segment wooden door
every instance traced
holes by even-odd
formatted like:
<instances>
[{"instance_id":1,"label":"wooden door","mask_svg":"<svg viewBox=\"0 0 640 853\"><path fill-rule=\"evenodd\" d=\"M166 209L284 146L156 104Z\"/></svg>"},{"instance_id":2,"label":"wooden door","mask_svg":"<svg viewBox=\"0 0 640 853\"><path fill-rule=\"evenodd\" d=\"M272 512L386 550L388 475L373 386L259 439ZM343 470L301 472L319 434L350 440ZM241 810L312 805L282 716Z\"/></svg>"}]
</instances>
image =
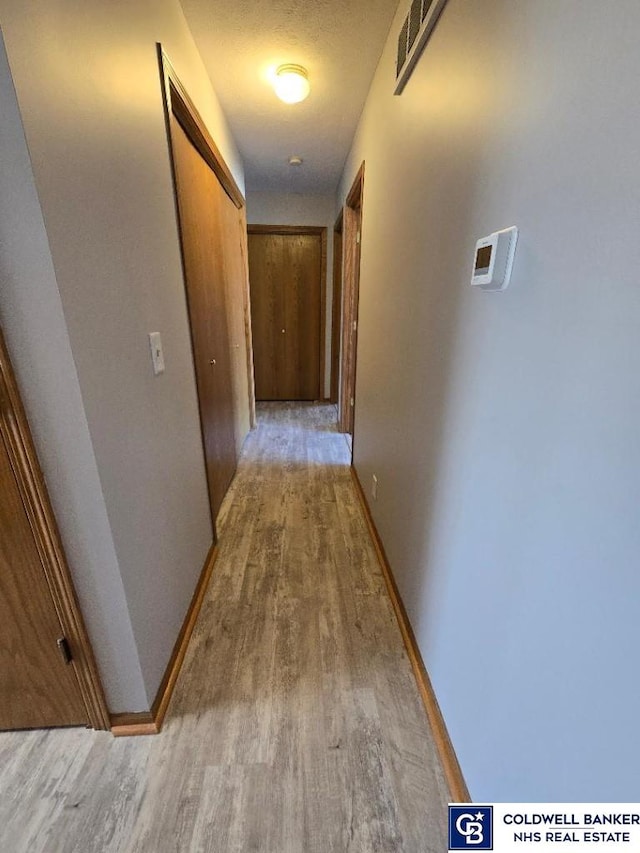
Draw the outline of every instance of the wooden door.
<instances>
[{"instance_id":1,"label":"wooden door","mask_svg":"<svg viewBox=\"0 0 640 853\"><path fill-rule=\"evenodd\" d=\"M353 436L356 399L356 371L361 248L363 191L364 183L364 163L363 163L349 192L343 212L343 262L342 333L339 413L339 426L340 430Z\"/></svg>"},{"instance_id":2,"label":"wooden door","mask_svg":"<svg viewBox=\"0 0 640 853\"><path fill-rule=\"evenodd\" d=\"M245 207L238 208L232 204L224 204L222 209L223 213L223 225L226 237L223 255L225 289L232 370L232 377L234 404L236 449L239 456L246 436L252 425L253 384L252 386L253 366L250 347L246 344L250 328L247 255L246 244L247 240ZM249 406L241 405L241 401L249 400Z\"/></svg>"},{"instance_id":3,"label":"wooden door","mask_svg":"<svg viewBox=\"0 0 640 853\"><path fill-rule=\"evenodd\" d=\"M333 258L333 278L331 348L331 386L330 399L332 403L339 403L339 396L340 351L341 347L340 341L342 302L342 289L343 237L342 233L343 225L343 215L341 212L334 227Z\"/></svg>"},{"instance_id":4,"label":"wooden door","mask_svg":"<svg viewBox=\"0 0 640 853\"><path fill-rule=\"evenodd\" d=\"M171 115L171 132L187 297L207 475L214 528L220 506L237 467L237 452L234 422L235 416L225 274L225 252L241 252L237 226L237 209L223 188L216 175L192 143L176 118ZM225 228L225 222L233 219L236 231L230 235Z\"/></svg>"},{"instance_id":5,"label":"wooden door","mask_svg":"<svg viewBox=\"0 0 640 853\"><path fill-rule=\"evenodd\" d=\"M291 229L285 233L281 230L268 231L268 226L249 226L249 267L256 394L257 400L318 400L321 396L321 376L323 333L323 294L326 229Z\"/></svg>"},{"instance_id":6,"label":"wooden door","mask_svg":"<svg viewBox=\"0 0 640 853\"><path fill-rule=\"evenodd\" d=\"M65 634L57 614L19 482L14 471L9 451L9 440L3 418L0 422L0 729L11 729L82 725L89 724L88 712L83 700L74 666L66 662L57 643Z\"/></svg>"}]
</instances>

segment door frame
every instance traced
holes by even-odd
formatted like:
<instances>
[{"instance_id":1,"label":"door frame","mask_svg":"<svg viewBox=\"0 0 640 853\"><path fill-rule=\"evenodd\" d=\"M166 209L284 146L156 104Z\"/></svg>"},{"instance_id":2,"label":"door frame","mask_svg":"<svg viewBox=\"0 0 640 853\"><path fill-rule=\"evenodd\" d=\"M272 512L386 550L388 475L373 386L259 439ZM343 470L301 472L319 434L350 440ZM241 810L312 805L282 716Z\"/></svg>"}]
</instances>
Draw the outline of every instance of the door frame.
<instances>
[{"instance_id":1,"label":"door frame","mask_svg":"<svg viewBox=\"0 0 640 853\"><path fill-rule=\"evenodd\" d=\"M356 376L361 247L363 211L365 162L362 162L348 194L343 209L343 247L342 318L339 411L338 421L339 431L353 435L355 418Z\"/></svg>"},{"instance_id":2,"label":"door frame","mask_svg":"<svg viewBox=\"0 0 640 853\"><path fill-rule=\"evenodd\" d=\"M174 193L174 203L179 233L180 231L176 171L170 127L170 115L173 114L195 147L217 177L225 191L238 210L246 209L246 201L221 153L210 134L204 121L177 75L161 44L157 43L158 56L163 87L163 105ZM241 246L245 269L245 286L243 290L243 304L249 392L249 408L251 429L256 425L252 340L251 335L250 301L248 259L246 242ZM180 240L182 264L184 273L184 258L182 254L182 240Z\"/></svg>"},{"instance_id":3,"label":"door frame","mask_svg":"<svg viewBox=\"0 0 640 853\"><path fill-rule=\"evenodd\" d=\"M319 371L319 401L328 401L325 391L326 347L326 302L327 252L327 228L323 226L269 225L260 224L247 224L247 234L280 235L290 236L319 235L321 240L320 305L320 336Z\"/></svg>"},{"instance_id":4,"label":"door frame","mask_svg":"<svg viewBox=\"0 0 640 853\"><path fill-rule=\"evenodd\" d=\"M335 404L339 403L340 384L341 321L342 305L343 265L343 211L341 210L334 225L333 232L333 253L332 306L331 349L331 382L330 401Z\"/></svg>"},{"instance_id":5,"label":"door frame","mask_svg":"<svg viewBox=\"0 0 640 853\"><path fill-rule=\"evenodd\" d=\"M171 130L171 114L176 119L197 151L212 170L230 199L239 211L244 210L246 215L246 201L227 164L209 132L200 114L177 75L160 42L156 45L162 88L163 109L172 180L175 212L179 239L184 288L187 295L185 260L179 207L177 175ZM256 428L255 389L251 324L248 258L248 247L245 233L240 245L244 268L243 308L248 387L250 429ZM206 461L204 430L199 404L200 430L204 457ZM217 537L216 523L213 511L213 503L209 493L209 500L215 541ZM195 355L189 322L194 376L195 381ZM244 229L238 229L242 235ZM209 484L207 476L207 489Z\"/></svg>"},{"instance_id":6,"label":"door frame","mask_svg":"<svg viewBox=\"0 0 640 853\"><path fill-rule=\"evenodd\" d=\"M0 328L0 418L5 445L40 559L41 565L63 633L71 649L72 659L70 663L74 668L80 691L86 709L89 726L97 730L110 729L109 714L99 672L84 621L39 462L2 331Z\"/></svg>"}]
</instances>

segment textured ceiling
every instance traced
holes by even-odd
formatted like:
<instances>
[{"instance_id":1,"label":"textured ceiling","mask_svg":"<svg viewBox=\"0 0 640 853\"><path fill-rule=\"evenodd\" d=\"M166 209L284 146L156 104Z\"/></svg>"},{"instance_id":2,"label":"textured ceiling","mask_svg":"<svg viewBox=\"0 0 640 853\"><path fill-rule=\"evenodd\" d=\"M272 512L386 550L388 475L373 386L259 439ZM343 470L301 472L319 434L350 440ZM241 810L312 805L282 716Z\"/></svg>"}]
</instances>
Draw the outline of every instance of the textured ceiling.
<instances>
[{"instance_id":1,"label":"textured ceiling","mask_svg":"<svg viewBox=\"0 0 640 853\"><path fill-rule=\"evenodd\" d=\"M206 0L181 0L185 14L245 162L247 190L310 193L334 193L382 49L399 0ZM312 91L307 100L294 106L279 102L268 81L269 73L282 63L300 63L308 69ZM304 161L303 166L289 166L289 156L300 155Z\"/></svg>"}]
</instances>

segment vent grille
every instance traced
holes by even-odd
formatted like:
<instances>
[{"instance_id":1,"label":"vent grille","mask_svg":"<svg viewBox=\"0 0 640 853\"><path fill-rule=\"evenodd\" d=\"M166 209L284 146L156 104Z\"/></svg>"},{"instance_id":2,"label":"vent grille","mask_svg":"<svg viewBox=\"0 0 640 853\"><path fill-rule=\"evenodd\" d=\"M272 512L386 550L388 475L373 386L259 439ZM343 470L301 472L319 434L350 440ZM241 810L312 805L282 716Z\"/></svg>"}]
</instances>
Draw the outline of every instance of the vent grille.
<instances>
[{"instance_id":1,"label":"vent grille","mask_svg":"<svg viewBox=\"0 0 640 853\"><path fill-rule=\"evenodd\" d=\"M409 12L402 26L398 39L398 46L396 70L396 82L395 95L401 93L422 51L425 46L447 0L412 0Z\"/></svg>"},{"instance_id":2,"label":"vent grille","mask_svg":"<svg viewBox=\"0 0 640 853\"><path fill-rule=\"evenodd\" d=\"M433 0L423 0L421 18L421 22L424 22L427 16L432 5Z\"/></svg>"},{"instance_id":3,"label":"vent grille","mask_svg":"<svg viewBox=\"0 0 640 853\"><path fill-rule=\"evenodd\" d=\"M397 67L396 72L396 78L400 75L402 68L405 63L408 51L407 43L409 23L409 17L407 17L401 30L398 41Z\"/></svg>"},{"instance_id":4,"label":"vent grille","mask_svg":"<svg viewBox=\"0 0 640 853\"><path fill-rule=\"evenodd\" d=\"M422 22L421 18L422 0L413 0L409 15L409 31L407 49L409 52L414 44Z\"/></svg>"}]
</instances>

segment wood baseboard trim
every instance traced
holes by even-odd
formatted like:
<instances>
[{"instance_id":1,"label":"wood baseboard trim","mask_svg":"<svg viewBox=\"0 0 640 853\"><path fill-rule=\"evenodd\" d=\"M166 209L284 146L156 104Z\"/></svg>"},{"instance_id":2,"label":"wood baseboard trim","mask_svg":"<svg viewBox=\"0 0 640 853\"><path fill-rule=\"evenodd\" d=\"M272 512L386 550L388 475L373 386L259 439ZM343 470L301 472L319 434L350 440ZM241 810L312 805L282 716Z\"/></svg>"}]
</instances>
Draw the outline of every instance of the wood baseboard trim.
<instances>
[{"instance_id":1,"label":"wood baseboard trim","mask_svg":"<svg viewBox=\"0 0 640 853\"><path fill-rule=\"evenodd\" d=\"M152 712L139 712L111 714L110 719L111 732L114 737L129 736L151 735L158 734L159 730L153 717Z\"/></svg>"},{"instance_id":2,"label":"wood baseboard trim","mask_svg":"<svg viewBox=\"0 0 640 853\"><path fill-rule=\"evenodd\" d=\"M202 605L218 553L217 545L213 544L209 551L189 607L175 644L161 683L150 711L131 713L111 714L111 733L115 736L132 736L156 734L160 733L197 618Z\"/></svg>"},{"instance_id":3,"label":"wood baseboard trim","mask_svg":"<svg viewBox=\"0 0 640 853\"><path fill-rule=\"evenodd\" d=\"M407 613L369 507L367 499L354 466L352 464L351 473L355 487L383 574L387 588L429 721L450 792L452 802L471 802L471 798L465 781L428 673L423 660Z\"/></svg>"},{"instance_id":4,"label":"wood baseboard trim","mask_svg":"<svg viewBox=\"0 0 640 853\"><path fill-rule=\"evenodd\" d=\"M168 665L152 706L151 713L160 732L167 710L188 646L211 576L218 553L218 546L214 543L209 551L183 624L177 639Z\"/></svg>"}]
</instances>

